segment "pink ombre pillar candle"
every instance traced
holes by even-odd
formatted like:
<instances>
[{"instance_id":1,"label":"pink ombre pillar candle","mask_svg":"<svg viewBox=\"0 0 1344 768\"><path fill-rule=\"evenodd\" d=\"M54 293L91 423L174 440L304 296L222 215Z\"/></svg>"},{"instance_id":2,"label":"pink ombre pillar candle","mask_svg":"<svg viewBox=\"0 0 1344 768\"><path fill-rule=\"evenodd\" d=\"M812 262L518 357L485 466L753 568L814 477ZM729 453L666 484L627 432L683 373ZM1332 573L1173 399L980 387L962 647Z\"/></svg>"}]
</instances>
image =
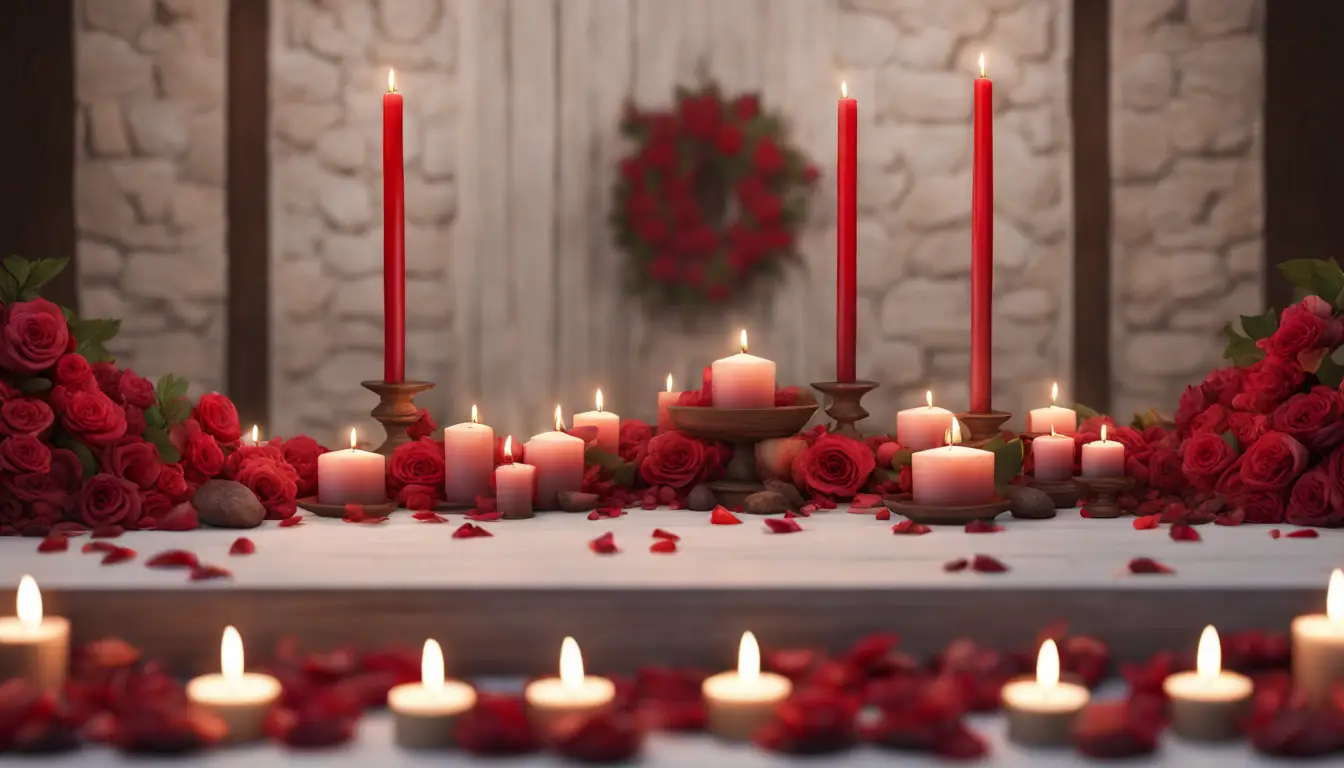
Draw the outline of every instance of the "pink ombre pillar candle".
<instances>
[{"instance_id":1,"label":"pink ombre pillar candle","mask_svg":"<svg viewBox=\"0 0 1344 768\"><path fill-rule=\"evenodd\" d=\"M477 422L477 409L472 406L472 421L450 426L444 429L445 471L445 497L448 502L463 504L473 504L478 495L488 495L491 472L494 468L495 435L492 428Z\"/></svg>"},{"instance_id":2,"label":"pink ombre pillar candle","mask_svg":"<svg viewBox=\"0 0 1344 768\"><path fill-rule=\"evenodd\" d=\"M382 455L353 448L354 434L352 430L352 447L344 450L330 451L318 457L318 503L334 505L383 503L387 501L386 460Z\"/></svg>"},{"instance_id":3,"label":"pink ombre pillar candle","mask_svg":"<svg viewBox=\"0 0 1344 768\"><path fill-rule=\"evenodd\" d=\"M933 406L931 392L926 392L926 406L901 410L896 414L896 443L913 451L920 451L944 445L945 433L952 427L953 413L943 408Z\"/></svg>"},{"instance_id":4,"label":"pink ombre pillar candle","mask_svg":"<svg viewBox=\"0 0 1344 768\"><path fill-rule=\"evenodd\" d=\"M711 384L713 407L723 409L774 408L776 363L747 353L747 337L744 329L741 335L741 353L714 361L712 365Z\"/></svg>"},{"instance_id":5,"label":"pink ombre pillar candle","mask_svg":"<svg viewBox=\"0 0 1344 768\"><path fill-rule=\"evenodd\" d=\"M955 445L950 445L917 452L912 455L912 481L913 501L918 504L937 506L971 506L991 502L995 498L994 475L995 464L994 455L988 451Z\"/></svg>"},{"instance_id":6,"label":"pink ombre pillar candle","mask_svg":"<svg viewBox=\"0 0 1344 768\"><path fill-rule=\"evenodd\" d=\"M1031 440L1031 452L1034 464L1033 477L1037 480L1045 482L1059 482L1068 480L1072 478L1075 449L1075 439L1069 436L1045 434Z\"/></svg>"},{"instance_id":7,"label":"pink ombre pillar candle","mask_svg":"<svg viewBox=\"0 0 1344 768\"><path fill-rule=\"evenodd\" d=\"M607 412L603 409L603 398L600 388L595 397L596 410L578 413L574 417L574 427L590 426L597 429L597 436L594 442L595 447L601 450L614 455L618 453L619 447L620 420L618 414Z\"/></svg>"},{"instance_id":8,"label":"pink ombre pillar candle","mask_svg":"<svg viewBox=\"0 0 1344 768\"><path fill-rule=\"evenodd\" d=\"M506 463L495 469L495 481L496 507L504 519L522 519L534 517L533 498L536 483L537 469L531 465L519 463Z\"/></svg>"},{"instance_id":9,"label":"pink ombre pillar candle","mask_svg":"<svg viewBox=\"0 0 1344 768\"><path fill-rule=\"evenodd\" d=\"M1056 434L1063 436L1073 436L1077 429L1077 413L1072 409L1052 405L1031 410L1028 415L1028 432L1047 434L1053 429Z\"/></svg>"},{"instance_id":10,"label":"pink ombre pillar candle","mask_svg":"<svg viewBox=\"0 0 1344 768\"><path fill-rule=\"evenodd\" d=\"M666 383L666 390L657 394L657 425L656 432L661 433L667 431L674 430L675 426L671 420L668 407L677 404L682 393L673 389L673 381L672 376L669 372Z\"/></svg>"},{"instance_id":11,"label":"pink ombre pillar candle","mask_svg":"<svg viewBox=\"0 0 1344 768\"><path fill-rule=\"evenodd\" d=\"M566 490L576 491L581 490L583 480L585 443L582 439L557 431L536 435L525 444L524 459L526 463L536 468L536 507L545 511L558 508L558 492Z\"/></svg>"},{"instance_id":12,"label":"pink ombre pillar candle","mask_svg":"<svg viewBox=\"0 0 1344 768\"><path fill-rule=\"evenodd\" d=\"M1102 439L1083 445L1081 453L1081 476L1092 478L1105 478L1122 476L1125 471L1125 456L1123 444L1106 439L1106 430L1103 425Z\"/></svg>"}]
</instances>

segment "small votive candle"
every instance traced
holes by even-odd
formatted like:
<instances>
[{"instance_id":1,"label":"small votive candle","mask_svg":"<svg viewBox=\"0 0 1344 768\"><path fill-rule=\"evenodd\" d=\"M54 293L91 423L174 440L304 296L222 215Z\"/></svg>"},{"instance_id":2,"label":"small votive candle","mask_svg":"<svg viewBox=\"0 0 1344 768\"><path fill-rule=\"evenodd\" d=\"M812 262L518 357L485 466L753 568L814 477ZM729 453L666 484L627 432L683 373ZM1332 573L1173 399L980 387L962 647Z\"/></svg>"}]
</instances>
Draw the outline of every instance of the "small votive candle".
<instances>
[{"instance_id":1,"label":"small votive candle","mask_svg":"<svg viewBox=\"0 0 1344 768\"><path fill-rule=\"evenodd\" d=\"M221 673L196 677L188 682L186 692L190 701L207 709L224 721L228 728L228 740L232 742L244 742L260 740L264 736L263 725L270 710L281 694L281 686L277 679L268 675L244 672L244 650L240 635L234 627L228 626L224 630L221 642Z\"/></svg>"},{"instance_id":2,"label":"small votive candle","mask_svg":"<svg viewBox=\"0 0 1344 768\"><path fill-rule=\"evenodd\" d=\"M542 510L553 510L558 508L558 492L568 490L576 491L581 490L584 475L586 443L582 439L565 433L560 406L555 409L556 431L534 435L525 445L524 461L535 468L536 482L535 506Z\"/></svg>"},{"instance_id":3,"label":"small votive candle","mask_svg":"<svg viewBox=\"0 0 1344 768\"><path fill-rule=\"evenodd\" d=\"M672 423L668 408L678 403L682 392L673 390L673 378L670 372L666 379L666 390L657 394L657 433L674 430L676 426Z\"/></svg>"},{"instance_id":4,"label":"small votive candle","mask_svg":"<svg viewBox=\"0 0 1344 768\"><path fill-rule=\"evenodd\" d=\"M737 670L720 673L706 679L701 686L707 712L708 732L722 739L733 741L746 741L751 739L755 732L772 718L775 707L789 696L792 690L792 683L781 675L760 671L760 649L752 632L744 632L739 645Z\"/></svg>"},{"instance_id":5,"label":"small votive candle","mask_svg":"<svg viewBox=\"0 0 1344 768\"><path fill-rule=\"evenodd\" d=\"M568 716L594 714L608 708L615 697L615 686L610 679L585 675L582 657L578 644L572 637L566 637L562 643L558 677L545 677L529 683L524 693L533 726L542 734L549 733L555 723Z\"/></svg>"},{"instance_id":6,"label":"small votive candle","mask_svg":"<svg viewBox=\"0 0 1344 768\"><path fill-rule=\"evenodd\" d=\"M748 354L747 334L745 328L740 335L740 354L716 360L711 365L711 392L714 409L750 409L773 408L775 404L776 364L772 361Z\"/></svg>"},{"instance_id":7,"label":"small votive candle","mask_svg":"<svg viewBox=\"0 0 1344 768\"><path fill-rule=\"evenodd\" d=\"M1058 482L1067 481L1072 478L1075 452L1075 441L1073 437L1056 434L1052 429L1051 434L1038 436L1031 441L1031 453L1034 465L1033 476L1036 480L1046 482Z\"/></svg>"},{"instance_id":8,"label":"small votive candle","mask_svg":"<svg viewBox=\"0 0 1344 768\"><path fill-rule=\"evenodd\" d=\"M1070 743L1072 727L1078 715L1088 704L1091 695L1084 686L1060 681L1060 661L1055 640L1046 640L1039 649L1035 678L1008 682L1001 691L1001 698L1008 720L1008 738L1015 743L1035 747L1063 746Z\"/></svg>"},{"instance_id":9,"label":"small votive candle","mask_svg":"<svg viewBox=\"0 0 1344 768\"><path fill-rule=\"evenodd\" d=\"M594 444L598 449L614 455L618 453L619 447L620 420L618 415L604 410L602 390L598 389L595 396L595 410L574 414L574 427L581 427L590 426L596 428L597 434Z\"/></svg>"},{"instance_id":10,"label":"small votive candle","mask_svg":"<svg viewBox=\"0 0 1344 768\"><path fill-rule=\"evenodd\" d=\"M536 484L536 468L530 465L515 463L512 454L512 437L507 436L504 447L504 463L495 469L495 485L496 507L503 519L525 519L534 517L533 500Z\"/></svg>"},{"instance_id":11,"label":"small votive candle","mask_svg":"<svg viewBox=\"0 0 1344 768\"><path fill-rule=\"evenodd\" d=\"M488 494L490 477L494 467L495 436L492 428L479 422L478 406L472 404L470 421L449 426L444 429L445 473L445 497L448 502L459 504L474 504L477 496Z\"/></svg>"},{"instance_id":12,"label":"small votive candle","mask_svg":"<svg viewBox=\"0 0 1344 768\"><path fill-rule=\"evenodd\" d=\"M1325 613L1304 615L1294 619L1291 626L1292 642L1292 667L1295 689L1304 694L1309 704L1319 707L1328 703L1332 686L1344 679L1344 572L1336 568L1331 575L1327 591Z\"/></svg>"},{"instance_id":13,"label":"small votive candle","mask_svg":"<svg viewBox=\"0 0 1344 768\"><path fill-rule=\"evenodd\" d=\"M912 457L912 497L916 504L953 507L986 504L995 499L995 456L988 451L956 445L961 440L959 423L954 419L950 430L945 433L946 446L915 452Z\"/></svg>"},{"instance_id":14,"label":"small votive candle","mask_svg":"<svg viewBox=\"0 0 1344 768\"><path fill-rule=\"evenodd\" d=\"M1049 407L1033 409L1028 413L1028 432L1041 434L1052 431L1060 435L1071 436L1075 435L1077 430L1077 414L1075 410L1057 406L1056 402L1058 397L1059 390L1057 382L1052 384L1051 403Z\"/></svg>"},{"instance_id":15,"label":"small votive candle","mask_svg":"<svg viewBox=\"0 0 1344 768\"><path fill-rule=\"evenodd\" d=\"M68 671L70 624L65 618L44 616L41 592L32 576L25 575L21 579L16 596L16 616L0 618L0 681L16 678L25 679L44 691L58 691L63 685Z\"/></svg>"},{"instance_id":16,"label":"small votive candle","mask_svg":"<svg viewBox=\"0 0 1344 768\"><path fill-rule=\"evenodd\" d=\"M1084 444L1081 453L1081 475L1090 478L1107 478L1123 476L1125 471L1125 459L1124 444L1107 439L1107 426L1102 424L1100 440Z\"/></svg>"},{"instance_id":17,"label":"small votive candle","mask_svg":"<svg viewBox=\"0 0 1344 768\"><path fill-rule=\"evenodd\" d=\"M901 410L896 414L896 442L913 452L943 446L946 431L952 427L954 416L949 410L932 405L932 391L926 391L926 406Z\"/></svg>"},{"instance_id":18,"label":"small votive candle","mask_svg":"<svg viewBox=\"0 0 1344 768\"><path fill-rule=\"evenodd\" d=\"M1226 740L1238 736L1238 721L1247 709L1253 690L1253 684L1247 676L1221 670L1221 649L1218 635L1213 626L1206 626L1197 645L1196 671L1170 675L1164 681L1163 688L1170 700L1171 728L1174 733L1184 739L1204 741Z\"/></svg>"},{"instance_id":19,"label":"small votive candle","mask_svg":"<svg viewBox=\"0 0 1344 768\"><path fill-rule=\"evenodd\" d=\"M357 449L357 431L353 427L350 432L350 449L330 451L318 457L318 500L320 504L334 505L357 504L379 504L387 501L386 459L382 455Z\"/></svg>"},{"instance_id":20,"label":"small votive candle","mask_svg":"<svg viewBox=\"0 0 1344 768\"><path fill-rule=\"evenodd\" d=\"M408 683L393 687L388 693L387 702L394 719L395 742L398 746L409 749L426 749L447 748L453 744L454 725L458 716L474 707L477 697L473 687L459 681L445 679L444 662L441 646L431 638L425 642L422 654L422 679L420 683Z\"/></svg>"}]
</instances>

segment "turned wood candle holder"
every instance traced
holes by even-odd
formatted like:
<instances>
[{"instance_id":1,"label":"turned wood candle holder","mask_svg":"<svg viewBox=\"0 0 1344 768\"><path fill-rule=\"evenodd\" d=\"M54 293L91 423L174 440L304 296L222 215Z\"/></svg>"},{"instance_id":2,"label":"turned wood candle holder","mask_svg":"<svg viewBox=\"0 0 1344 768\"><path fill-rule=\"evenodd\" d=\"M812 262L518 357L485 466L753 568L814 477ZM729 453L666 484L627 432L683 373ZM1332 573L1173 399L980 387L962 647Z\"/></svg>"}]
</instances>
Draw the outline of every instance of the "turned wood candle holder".
<instances>
[{"instance_id":1,"label":"turned wood candle holder","mask_svg":"<svg viewBox=\"0 0 1344 768\"><path fill-rule=\"evenodd\" d=\"M296 503L298 507L321 517L334 518L344 518L347 512L347 506L345 505L319 503L316 496L299 498ZM384 517L389 515L397 509L397 504L389 500L384 502L373 504L363 504L355 505L362 508L367 517Z\"/></svg>"},{"instance_id":2,"label":"turned wood candle holder","mask_svg":"<svg viewBox=\"0 0 1344 768\"><path fill-rule=\"evenodd\" d=\"M1090 518L1108 519L1120 517L1123 513L1117 502L1117 496L1134 486L1134 478L1126 475L1118 477L1105 477L1099 478L1080 476L1075 478L1075 482L1085 502L1085 508Z\"/></svg>"},{"instance_id":3,"label":"turned wood candle holder","mask_svg":"<svg viewBox=\"0 0 1344 768\"><path fill-rule=\"evenodd\" d=\"M966 434L962 434L962 445L975 448L981 447L995 438L1002 436L1002 425L1011 418L1012 414L1004 412L997 412L975 413L966 412L956 414L955 418L963 424Z\"/></svg>"},{"instance_id":4,"label":"turned wood candle holder","mask_svg":"<svg viewBox=\"0 0 1344 768\"><path fill-rule=\"evenodd\" d=\"M828 430L832 433L855 439L862 439L862 435L855 425L867 417L870 413L860 405L862 397L880 385L876 382L863 380L846 382L823 382L811 383L812 387L825 395L828 399L825 411L835 422Z\"/></svg>"},{"instance_id":5,"label":"turned wood candle holder","mask_svg":"<svg viewBox=\"0 0 1344 768\"><path fill-rule=\"evenodd\" d=\"M376 381L363 381L361 385L379 396L381 403L371 411L372 417L381 423L385 429L386 439L374 452L390 457L396 447L411 440L406 432L419 418L419 410L413 402L415 396L434 387L432 382L416 381L392 382Z\"/></svg>"},{"instance_id":6,"label":"turned wood candle holder","mask_svg":"<svg viewBox=\"0 0 1344 768\"><path fill-rule=\"evenodd\" d=\"M964 506L941 506L916 503L911 494L898 494L883 497L884 505L892 512L917 523L929 525L961 525L978 520L991 520L1011 508L1010 500L1000 497L984 504Z\"/></svg>"},{"instance_id":7,"label":"turned wood candle holder","mask_svg":"<svg viewBox=\"0 0 1344 768\"><path fill-rule=\"evenodd\" d=\"M740 506L748 495L765 489L756 472L755 447L762 440L792 436L804 428L819 406L811 404L755 409L721 409L710 407L668 406L668 414L676 428L698 438L732 443L734 448L724 479L708 484L718 503L729 508Z\"/></svg>"}]
</instances>

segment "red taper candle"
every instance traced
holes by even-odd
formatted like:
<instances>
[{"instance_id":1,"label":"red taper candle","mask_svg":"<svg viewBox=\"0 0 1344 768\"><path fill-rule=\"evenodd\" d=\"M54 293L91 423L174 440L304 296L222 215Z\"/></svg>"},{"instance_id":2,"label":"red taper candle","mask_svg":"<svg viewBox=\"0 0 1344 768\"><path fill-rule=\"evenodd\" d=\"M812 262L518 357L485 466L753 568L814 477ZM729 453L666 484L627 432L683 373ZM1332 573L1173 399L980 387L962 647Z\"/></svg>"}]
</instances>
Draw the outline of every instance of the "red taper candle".
<instances>
[{"instance_id":1,"label":"red taper candle","mask_svg":"<svg viewBox=\"0 0 1344 768\"><path fill-rule=\"evenodd\" d=\"M403 149L403 97L396 89L395 70L389 70L388 91L383 98L384 257L385 382L403 382L405 378L405 223Z\"/></svg>"},{"instance_id":2,"label":"red taper candle","mask_svg":"<svg viewBox=\"0 0 1344 768\"><path fill-rule=\"evenodd\" d=\"M991 411L992 301L993 271L993 219L994 215L992 81L985 76L984 53L979 57L980 75L974 82L974 144L971 258L971 331L970 412L986 413Z\"/></svg>"},{"instance_id":3,"label":"red taper candle","mask_svg":"<svg viewBox=\"0 0 1344 768\"><path fill-rule=\"evenodd\" d=\"M847 86L843 81L841 85L842 94L838 104L837 187L837 255L836 380L842 382L853 382L856 377L857 271L856 222L857 174L857 100L847 96Z\"/></svg>"}]
</instances>

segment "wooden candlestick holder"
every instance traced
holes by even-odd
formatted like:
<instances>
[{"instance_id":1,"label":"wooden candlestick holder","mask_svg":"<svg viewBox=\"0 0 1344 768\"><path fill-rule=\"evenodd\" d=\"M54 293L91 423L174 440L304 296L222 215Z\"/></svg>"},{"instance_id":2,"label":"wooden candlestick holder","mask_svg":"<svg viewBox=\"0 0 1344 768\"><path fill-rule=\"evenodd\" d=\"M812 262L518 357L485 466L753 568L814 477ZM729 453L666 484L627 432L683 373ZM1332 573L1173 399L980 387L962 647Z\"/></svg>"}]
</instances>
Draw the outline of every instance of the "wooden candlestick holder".
<instances>
[{"instance_id":1,"label":"wooden candlestick holder","mask_svg":"<svg viewBox=\"0 0 1344 768\"><path fill-rule=\"evenodd\" d=\"M993 501L978 505L962 506L941 506L916 503L911 494L898 494L884 497L884 505L892 512L917 523L928 525L961 525L978 520L989 521L1010 509L1010 500L997 496Z\"/></svg>"},{"instance_id":2,"label":"wooden candlestick holder","mask_svg":"<svg viewBox=\"0 0 1344 768\"><path fill-rule=\"evenodd\" d=\"M1012 414L1004 412L995 412L977 413L966 412L956 414L955 418L963 424L967 434L962 434L962 444L969 447L981 447L995 438L1002 436L1002 425L1011 418Z\"/></svg>"},{"instance_id":3,"label":"wooden candlestick holder","mask_svg":"<svg viewBox=\"0 0 1344 768\"><path fill-rule=\"evenodd\" d=\"M1118 495L1130 489L1134 484L1134 477L1127 476L1096 478L1081 476L1074 478L1080 493L1085 500L1085 508L1090 518L1108 519L1120 517L1123 512L1116 500Z\"/></svg>"},{"instance_id":4,"label":"wooden candlestick holder","mask_svg":"<svg viewBox=\"0 0 1344 768\"><path fill-rule=\"evenodd\" d=\"M860 405L862 397L880 385L876 382L863 380L843 382L836 381L811 383L812 387L825 395L828 399L825 412L835 421L829 432L859 440L863 437L855 424L867 417L870 413Z\"/></svg>"},{"instance_id":5,"label":"wooden candlestick holder","mask_svg":"<svg viewBox=\"0 0 1344 768\"><path fill-rule=\"evenodd\" d=\"M371 411L371 416L382 424L386 433L386 439L374 452L390 457L396 447L411 440L406 432L419 418L419 410L413 402L415 396L434 387L432 382L416 381L392 382L376 381L362 381L361 385L379 396L381 403Z\"/></svg>"},{"instance_id":6,"label":"wooden candlestick holder","mask_svg":"<svg viewBox=\"0 0 1344 768\"><path fill-rule=\"evenodd\" d=\"M765 489L756 472L755 447L760 440L792 436L804 428L819 406L814 403L773 408L749 409L724 409L689 406L669 406L668 414L676 428L698 438L732 443L734 448L724 479L708 484L719 504L732 509L740 505L748 495Z\"/></svg>"}]
</instances>

